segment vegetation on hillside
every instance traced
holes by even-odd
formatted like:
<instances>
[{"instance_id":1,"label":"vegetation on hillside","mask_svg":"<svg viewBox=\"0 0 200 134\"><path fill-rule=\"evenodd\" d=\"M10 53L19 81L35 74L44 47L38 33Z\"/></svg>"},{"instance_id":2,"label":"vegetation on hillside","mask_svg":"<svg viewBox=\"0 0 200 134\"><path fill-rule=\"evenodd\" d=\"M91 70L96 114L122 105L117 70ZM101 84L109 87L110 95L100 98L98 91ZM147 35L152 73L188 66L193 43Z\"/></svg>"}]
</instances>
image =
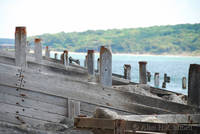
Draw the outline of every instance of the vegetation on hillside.
<instances>
[{"instance_id":1,"label":"vegetation on hillside","mask_svg":"<svg viewBox=\"0 0 200 134\"><path fill-rule=\"evenodd\" d=\"M105 30L89 30L85 32L74 32L68 33L62 32L54 34L46 34L30 37L29 38L30 41L37 37L42 38L44 45L47 45L56 50L62 50L67 49L70 51L81 52L85 52L89 49L93 49L99 51L99 46L106 45L110 45L113 52L123 53L152 54L187 54L200 55L200 24L178 24L180 25L157 26L142 28L117 29Z\"/></svg>"}]
</instances>

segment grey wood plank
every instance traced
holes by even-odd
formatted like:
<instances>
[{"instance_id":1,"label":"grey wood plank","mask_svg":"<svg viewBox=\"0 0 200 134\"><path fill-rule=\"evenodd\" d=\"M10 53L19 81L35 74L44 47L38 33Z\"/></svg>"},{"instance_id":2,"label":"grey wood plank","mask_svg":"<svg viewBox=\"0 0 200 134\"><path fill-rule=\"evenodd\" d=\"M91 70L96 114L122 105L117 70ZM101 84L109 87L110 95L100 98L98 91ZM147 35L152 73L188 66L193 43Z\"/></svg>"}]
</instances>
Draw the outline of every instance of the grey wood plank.
<instances>
[{"instance_id":1,"label":"grey wood plank","mask_svg":"<svg viewBox=\"0 0 200 134\"><path fill-rule=\"evenodd\" d=\"M160 121L164 123L174 123L191 124L200 124L200 114L164 114L162 115L133 115L119 116L123 119L133 121L143 121L147 120L145 121L151 120L151 121L155 120L156 122L156 120Z\"/></svg>"},{"instance_id":2,"label":"grey wood plank","mask_svg":"<svg viewBox=\"0 0 200 134\"><path fill-rule=\"evenodd\" d=\"M8 113L9 112L4 112L0 111L0 120L1 122L5 122L17 125L21 125L25 123L31 126L35 127L39 125L39 124L43 125L41 124L50 123L47 121L45 121L32 118L23 116L19 116L21 117L18 119L16 114Z\"/></svg>"},{"instance_id":3,"label":"grey wood plank","mask_svg":"<svg viewBox=\"0 0 200 134\"><path fill-rule=\"evenodd\" d=\"M40 120L47 121L55 122L59 122L65 118L66 117L56 114L54 114L50 113L37 110L36 110L32 108L27 108L14 105L7 104L3 103L0 103L0 106L1 112L6 113L8 112L9 113L15 114L19 116L20 118L20 116L24 116Z\"/></svg>"},{"instance_id":4,"label":"grey wood plank","mask_svg":"<svg viewBox=\"0 0 200 134\"><path fill-rule=\"evenodd\" d=\"M19 96L22 94L25 94L24 98L30 99L31 100L43 102L49 104L53 104L57 106L59 106L65 108L67 107L67 98L59 97L47 94L42 93L40 92L36 92L29 90L19 89L17 92L16 88L17 89L16 87L12 87L4 86L0 85L0 93L6 94L18 97Z\"/></svg>"},{"instance_id":5,"label":"grey wood plank","mask_svg":"<svg viewBox=\"0 0 200 134\"><path fill-rule=\"evenodd\" d=\"M2 103L6 103L8 104L20 106L26 108L32 108L36 110L42 111L50 113L58 114L60 115L67 116L67 107L61 107L56 105L43 102L29 99L27 96L26 98L19 96L14 96L3 93L0 93L0 102Z\"/></svg>"}]
</instances>

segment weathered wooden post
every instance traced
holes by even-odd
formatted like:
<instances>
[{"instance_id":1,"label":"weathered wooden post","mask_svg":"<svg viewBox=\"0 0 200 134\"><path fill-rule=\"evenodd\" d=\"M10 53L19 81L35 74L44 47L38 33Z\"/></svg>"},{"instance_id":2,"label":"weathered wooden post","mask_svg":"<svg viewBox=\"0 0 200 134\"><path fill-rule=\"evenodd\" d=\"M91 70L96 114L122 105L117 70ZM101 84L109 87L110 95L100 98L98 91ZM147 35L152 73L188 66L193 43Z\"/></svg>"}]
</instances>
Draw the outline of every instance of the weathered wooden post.
<instances>
[{"instance_id":1,"label":"weathered wooden post","mask_svg":"<svg viewBox=\"0 0 200 134\"><path fill-rule=\"evenodd\" d=\"M27 38L26 27L16 27L15 34L15 62L16 66L25 67L27 66L26 51L27 42L26 40Z\"/></svg>"},{"instance_id":2,"label":"weathered wooden post","mask_svg":"<svg viewBox=\"0 0 200 134\"><path fill-rule=\"evenodd\" d=\"M46 46L45 53L45 57L49 58L50 56L50 51L48 46Z\"/></svg>"},{"instance_id":3,"label":"weathered wooden post","mask_svg":"<svg viewBox=\"0 0 200 134\"><path fill-rule=\"evenodd\" d=\"M162 84L162 88L166 88L166 82L163 82Z\"/></svg>"},{"instance_id":4,"label":"weathered wooden post","mask_svg":"<svg viewBox=\"0 0 200 134\"><path fill-rule=\"evenodd\" d=\"M54 56L55 59L57 59L57 55L59 54L55 53Z\"/></svg>"},{"instance_id":5,"label":"weathered wooden post","mask_svg":"<svg viewBox=\"0 0 200 134\"><path fill-rule=\"evenodd\" d=\"M34 42L35 48L34 46L35 50L34 52L35 56L35 60L37 63L41 63L42 61L42 46L41 39L37 38L34 40Z\"/></svg>"},{"instance_id":6,"label":"weathered wooden post","mask_svg":"<svg viewBox=\"0 0 200 134\"><path fill-rule=\"evenodd\" d=\"M87 58L88 56L86 54L84 62L84 67L88 68L87 67L87 63L88 59Z\"/></svg>"},{"instance_id":7,"label":"weathered wooden post","mask_svg":"<svg viewBox=\"0 0 200 134\"><path fill-rule=\"evenodd\" d=\"M64 64L66 67L69 63L68 62L68 51L66 49L64 52Z\"/></svg>"},{"instance_id":8,"label":"weathered wooden post","mask_svg":"<svg viewBox=\"0 0 200 134\"><path fill-rule=\"evenodd\" d=\"M87 60L88 60L87 64L88 74L90 75L94 75L94 50L88 50L87 56L88 54Z\"/></svg>"},{"instance_id":9,"label":"weathered wooden post","mask_svg":"<svg viewBox=\"0 0 200 134\"><path fill-rule=\"evenodd\" d=\"M69 64L68 59L68 51L66 50L65 49L61 55L60 60L61 58L61 63L65 65L66 66Z\"/></svg>"},{"instance_id":10,"label":"weathered wooden post","mask_svg":"<svg viewBox=\"0 0 200 134\"><path fill-rule=\"evenodd\" d=\"M200 108L200 65L196 64L190 64L189 72L188 87L188 104L191 105L196 106Z\"/></svg>"},{"instance_id":11,"label":"weathered wooden post","mask_svg":"<svg viewBox=\"0 0 200 134\"><path fill-rule=\"evenodd\" d=\"M143 61L139 62L139 83L143 84L147 84L147 78L146 73L147 75L146 70L146 66L147 62Z\"/></svg>"},{"instance_id":12,"label":"weathered wooden post","mask_svg":"<svg viewBox=\"0 0 200 134\"><path fill-rule=\"evenodd\" d=\"M68 100L68 118L72 120L73 120L75 116L76 118L79 114L80 116L80 102L78 101L72 100Z\"/></svg>"},{"instance_id":13,"label":"weathered wooden post","mask_svg":"<svg viewBox=\"0 0 200 134\"><path fill-rule=\"evenodd\" d=\"M29 54L30 50L30 43L31 42L27 41L26 49L26 53Z\"/></svg>"},{"instance_id":14,"label":"weathered wooden post","mask_svg":"<svg viewBox=\"0 0 200 134\"><path fill-rule=\"evenodd\" d=\"M100 81L101 85L106 86L112 86L112 55L111 50L103 46L101 46L100 51Z\"/></svg>"},{"instance_id":15,"label":"weathered wooden post","mask_svg":"<svg viewBox=\"0 0 200 134\"><path fill-rule=\"evenodd\" d=\"M64 64L64 51L60 56L61 63Z\"/></svg>"},{"instance_id":16,"label":"weathered wooden post","mask_svg":"<svg viewBox=\"0 0 200 134\"><path fill-rule=\"evenodd\" d=\"M186 77L183 77L182 80L182 89L186 89Z\"/></svg>"},{"instance_id":17,"label":"weathered wooden post","mask_svg":"<svg viewBox=\"0 0 200 134\"><path fill-rule=\"evenodd\" d=\"M150 82L151 80L151 73L149 72L147 72L147 81Z\"/></svg>"},{"instance_id":18,"label":"weathered wooden post","mask_svg":"<svg viewBox=\"0 0 200 134\"><path fill-rule=\"evenodd\" d=\"M129 64L124 64L124 78L130 80L131 80L131 65Z\"/></svg>"},{"instance_id":19,"label":"weathered wooden post","mask_svg":"<svg viewBox=\"0 0 200 134\"><path fill-rule=\"evenodd\" d=\"M100 73L100 58L98 58L97 61L97 72Z\"/></svg>"},{"instance_id":20,"label":"weathered wooden post","mask_svg":"<svg viewBox=\"0 0 200 134\"><path fill-rule=\"evenodd\" d=\"M170 83L170 77L166 75L168 74L164 73L164 82L166 83Z\"/></svg>"},{"instance_id":21,"label":"weathered wooden post","mask_svg":"<svg viewBox=\"0 0 200 134\"><path fill-rule=\"evenodd\" d=\"M155 73L154 76L154 85L155 87L159 87L159 73Z\"/></svg>"}]
</instances>

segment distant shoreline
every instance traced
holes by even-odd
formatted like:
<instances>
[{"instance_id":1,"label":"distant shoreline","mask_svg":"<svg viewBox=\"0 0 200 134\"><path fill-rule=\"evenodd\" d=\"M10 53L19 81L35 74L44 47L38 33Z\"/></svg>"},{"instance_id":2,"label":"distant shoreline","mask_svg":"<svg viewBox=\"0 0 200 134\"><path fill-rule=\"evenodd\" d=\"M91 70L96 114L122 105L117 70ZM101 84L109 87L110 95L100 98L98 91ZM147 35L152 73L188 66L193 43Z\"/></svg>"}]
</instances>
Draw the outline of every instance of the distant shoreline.
<instances>
[{"instance_id":1,"label":"distant shoreline","mask_svg":"<svg viewBox=\"0 0 200 134\"><path fill-rule=\"evenodd\" d=\"M141 54L129 53L111 53L114 55L123 55L138 56L159 56L174 57L199 57L200 59L200 55L191 55L183 54L177 55L173 54L175 55L171 54L158 54L160 55L154 54L147 54L149 53L145 54ZM74 54L82 54L83 55L87 53L88 52L74 52L70 51L72 52L69 51L69 53ZM57 53L55 52L59 53L62 53L62 51L52 51L50 52ZM99 54L99 52L94 52L97 54Z\"/></svg>"}]
</instances>

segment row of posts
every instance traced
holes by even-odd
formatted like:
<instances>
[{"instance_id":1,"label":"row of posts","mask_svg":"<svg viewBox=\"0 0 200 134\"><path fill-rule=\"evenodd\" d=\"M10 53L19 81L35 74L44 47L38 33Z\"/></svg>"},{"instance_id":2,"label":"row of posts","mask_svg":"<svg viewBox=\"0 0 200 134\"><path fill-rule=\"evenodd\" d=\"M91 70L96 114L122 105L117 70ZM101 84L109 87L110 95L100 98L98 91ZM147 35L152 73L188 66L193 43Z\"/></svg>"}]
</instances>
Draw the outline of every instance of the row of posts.
<instances>
[{"instance_id":1,"label":"row of posts","mask_svg":"<svg viewBox=\"0 0 200 134\"><path fill-rule=\"evenodd\" d=\"M98 60L97 64L98 72L100 76L99 78L99 82L104 86L112 86L112 53L110 48L109 47L101 46L100 51L100 57ZM189 71L188 90L188 104L193 105L200 107L200 65L195 64L191 64L190 67ZM27 52L27 38L26 27L16 27L15 34L15 62L16 66L25 67L27 66L26 54ZM146 70L146 66L147 62L139 62L139 78L140 83L145 84L149 81L150 81L151 74ZM95 74L94 65L94 50L88 50L88 51L84 64L87 67L89 76L90 75L94 75ZM35 60L38 64L42 62L42 48L41 39L35 39ZM131 78L131 67L129 64L125 64L124 67L124 78L130 80ZM64 65L67 66L68 64L68 51L64 51L64 52L61 56L61 60ZM159 73L155 73L154 78L154 80L155 86L159 85ZM168 82L170 82L170 78L165 74L163 86ZM47 45L45 53L45 56L48 57L50 56L50 51ZM186 79L184 76L182 80L183 81L183 85L182 83L183 88L186 88ZM76 60L72 58L71 58L70 62L75 61L73 62L81 63ZM56 53L55 58L57 58L57 54Z\"/></svg>"},{"instance_id":2,"label":"row of posts","mask_svg":"<svg viewBox=\"0 0 200 134\"><path fill-rule=\"evenodd\" d=\"M16 38L15 42L16 54L15 52L17 58L16 59L16 65L21 66L26 66L26 62L22 62L27 60L26 59L26 52L24 51L19 51L23 49L25 50L26 48L26 28L24 27L17 27L16 30L15 38ZM102 47L100 53L100 57L97 62L97 70L99 71L100 75L100 76L105 75L105 77L110 76L112 73L111 67L108 67L109 63L111 63L112 59L108 59L104 57L111 57L111 50L109 50L110 52L108 53L105 47ZM147 81L150 82L151 76L150 72L146 72L146 66L147 62L141 61L143 62L139 62L139 81L142 85L147 83ZM95 71L94 66L94 50L88 50L84 63L84 66L88 68L88 73L93 76ZM35 46L35 59L37 63L41 63L42 59L42 48L41 39L38 38L34 40ZM131 65L129 64L125 64L124 67L124 78L130 80L131 80ZM61 61L66 67L68 64L68 52L66 49L63 54L61 56ZM107 86L112 85L112 81L110 79L108 82L108 78L103 78L99 81L103 84ZM155 87L159 87L159 73L155 73L154 78L154 85ZM164 74L164 81L162 85L163 88L166 88L166 83L170 83L170 77L167 76L167 74ZM50 51L48 47L49 46L46 46L45 53L45 57L50 57ZM183 77L182 82L182 88L185 89L186 87L186 79L187 78ZM76 63L80 64L80 61L72 58L73 57L69 57L69 62L72 63L72 61L76 62ZM102 63L106 65L107 66L102 66L101 62L100 64L100 59ZM55 53L55 59L57 59L57 53ZM100 70L100 65L102 69ZM22 45L17 45L17 44L21 44Z\"/></svg>"},{"instance_id":3,"label":"row of posts","mask_svg":"<svg viewBox=\"0 0 200 134\"><path fill-rule=\"evenodd\" d=\"M100 58L98 58L97 65L97 69L100 74L101 77L105 75L105 78L99 79L102 84L107 86L112 84L111 78L110 77L108 81L108 76L112 77L111 76L112 72L112 56L110 48L105 48L103 45L100 51ZM26 36L26 28L24 27L16 27L15 38L15 51L16 49L15 57L17 57L15 61L17 66L20 66L25 67L27 63L26 62L26 49L27 45ZM147 62L143 61L142 61L140 62L139 63L139 81L141 84L145 84L151 80L151 73L146 71L146 66ZM88 68L88 73L93 76L95 71L94 66L94 50L88 50L84 63L84 66ZM34 42L35 44L35 60L38 64L42 62L42 46L41 39L37 38ZM131 80L131 65L129 64L125 64L124 67L124 78L130 80ZM61 63L63 63L66 67L69 63L68 62L68 52L66 49L61 56ZM170 77L167 76L167 74L164 74L164 82L162 83L162 87L166 89L166 83L170 83ZM155 87L159 87L159 73L155 73L154 78L154 85ZM182 77L182 88L186 90L186 77ZM50 51L48 47L49 46L46 46L45 53L45 57L50 57ZM80 65L80 61L72 58L73 57L69 57L69 62L72 63L72 61ZM57 59L57 53L55 53L55 59ZM110 65L111 64L110 68L108 65ZM102 68L101 70L99 69Z\"/></svg>"}]
</instances>

